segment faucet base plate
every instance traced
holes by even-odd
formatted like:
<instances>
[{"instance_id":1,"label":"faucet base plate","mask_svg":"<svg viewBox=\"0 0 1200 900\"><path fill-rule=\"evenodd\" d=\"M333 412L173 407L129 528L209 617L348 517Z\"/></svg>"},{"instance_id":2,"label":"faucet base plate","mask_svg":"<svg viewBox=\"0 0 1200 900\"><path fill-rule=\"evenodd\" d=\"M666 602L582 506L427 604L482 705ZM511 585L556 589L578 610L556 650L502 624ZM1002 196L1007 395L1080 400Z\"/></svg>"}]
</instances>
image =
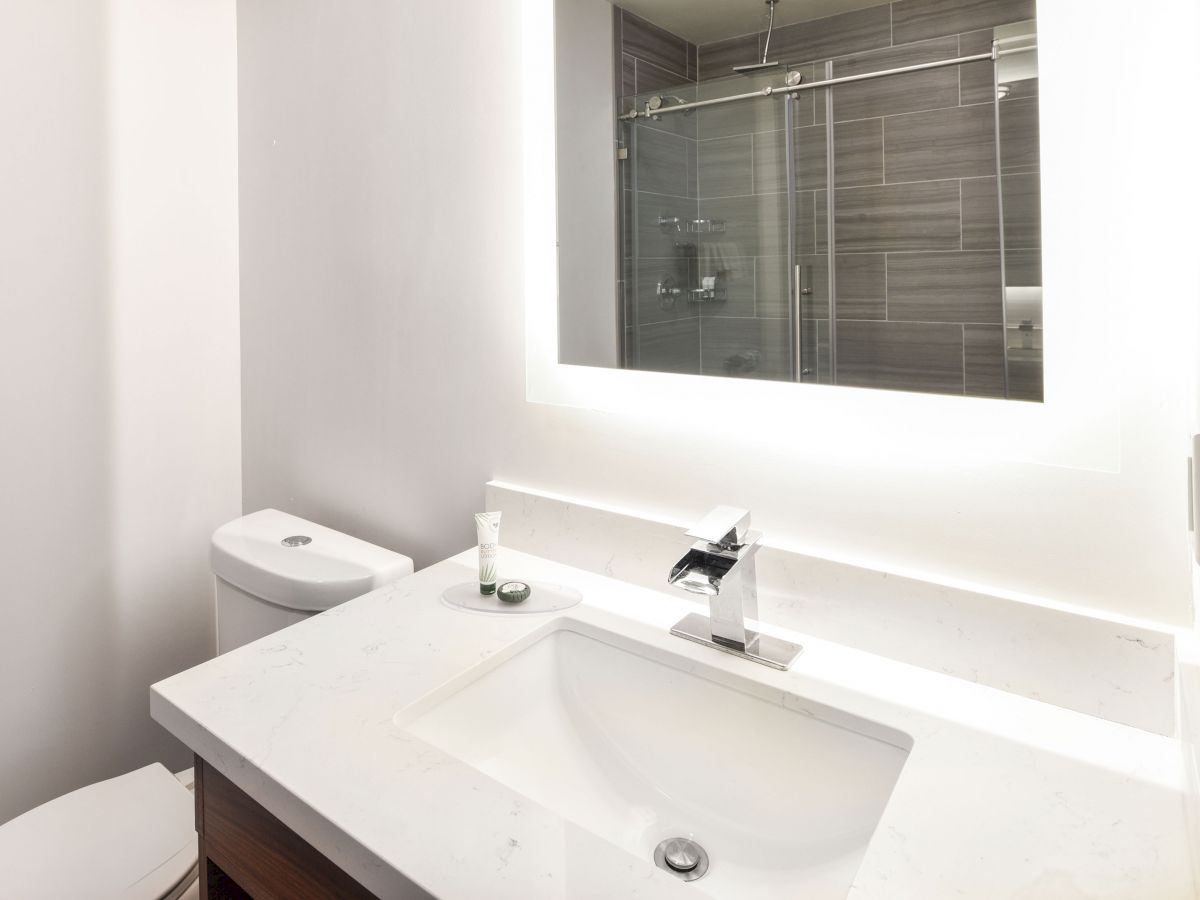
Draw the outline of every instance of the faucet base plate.
<instances>
[{"instance_id":1,"label":"faucet base plate","mask_svg":"<svg viewBox=\"0 0 1200 900\"><path fill-rule=\"evenodd\" d=\"M712 635L710 618L698 613L690 613L672 627L671 634L780 670L787 670L803 650L799 645L747 629L747 641L744 649L715 641Z\"/></svg>"}]
</instances>

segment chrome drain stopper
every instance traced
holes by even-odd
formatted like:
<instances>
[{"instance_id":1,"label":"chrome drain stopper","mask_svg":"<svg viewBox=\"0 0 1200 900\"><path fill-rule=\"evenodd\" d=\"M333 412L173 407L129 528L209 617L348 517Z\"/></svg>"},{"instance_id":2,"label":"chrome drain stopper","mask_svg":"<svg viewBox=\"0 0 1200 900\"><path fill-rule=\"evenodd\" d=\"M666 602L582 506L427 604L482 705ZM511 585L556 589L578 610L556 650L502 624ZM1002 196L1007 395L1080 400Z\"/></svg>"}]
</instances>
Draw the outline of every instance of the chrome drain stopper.
<instances>
[{"instance_id":1,"label":"chrome drain stopper","mask_svg":"<svg viewBox=\"0 0 1200 900\"><path fill-rule=\"evenodd\" d=\"M705 850L698 843L686 838L677 837L664 840L654 850L654 862L660 868L687 882L699 879L709 870L709 859Z\"/></svg>"}]
</instances>

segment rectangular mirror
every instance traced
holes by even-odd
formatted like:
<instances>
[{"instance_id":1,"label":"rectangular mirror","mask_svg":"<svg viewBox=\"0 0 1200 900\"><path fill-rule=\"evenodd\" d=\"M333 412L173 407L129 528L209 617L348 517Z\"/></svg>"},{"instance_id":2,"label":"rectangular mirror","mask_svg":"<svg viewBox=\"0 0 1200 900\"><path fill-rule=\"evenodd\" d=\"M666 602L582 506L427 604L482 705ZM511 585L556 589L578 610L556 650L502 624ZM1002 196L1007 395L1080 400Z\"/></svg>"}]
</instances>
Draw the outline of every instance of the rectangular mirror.
<instances>
[{"instance_id":1,"label":"rectangular mirror","mask_svg":"<svg viewBox=\"0 0 1200 900\"><path fill-rule=\"evenodd\" d=\"M1033 0L895 0L622 0L556 0L556 124L558 163L559 361L570 364L1036 401L1042 400L1042 316L1037 58Z\"/></svg>"}]
</instances>

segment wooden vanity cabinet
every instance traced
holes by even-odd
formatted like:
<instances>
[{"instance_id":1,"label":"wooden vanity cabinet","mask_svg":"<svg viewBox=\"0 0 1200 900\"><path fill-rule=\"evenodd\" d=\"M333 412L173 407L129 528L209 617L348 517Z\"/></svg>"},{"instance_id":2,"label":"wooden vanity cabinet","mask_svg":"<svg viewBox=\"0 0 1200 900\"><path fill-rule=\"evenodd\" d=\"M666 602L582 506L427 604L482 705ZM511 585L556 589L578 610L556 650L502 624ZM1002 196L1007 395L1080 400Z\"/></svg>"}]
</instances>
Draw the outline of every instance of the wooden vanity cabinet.
<instances>
[{"instance_id":1,"label":"wooden vanity cabinet","mask_svg":"<svg viewBox=\"0 0 1200 900\"><path fill-rule=\"evenodd\" d=\"M358 900L376 897L201 758L195 757L196 826L199 839L200 897L212 900Z\"/></svg>"}]
</instances>

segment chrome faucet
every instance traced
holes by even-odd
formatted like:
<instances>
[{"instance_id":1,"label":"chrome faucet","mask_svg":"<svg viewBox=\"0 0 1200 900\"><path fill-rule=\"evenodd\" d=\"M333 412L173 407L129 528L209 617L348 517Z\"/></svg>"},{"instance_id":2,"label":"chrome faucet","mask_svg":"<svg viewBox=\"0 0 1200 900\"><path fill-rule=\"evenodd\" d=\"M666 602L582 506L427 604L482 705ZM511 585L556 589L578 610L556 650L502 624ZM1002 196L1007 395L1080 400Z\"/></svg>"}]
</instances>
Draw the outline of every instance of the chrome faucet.
<instances>
[{"instance_id":1,"label":"chrome faucet","mask_svg":"<svg viewBox=\"0 0 1200 900\"><path fill-rule=\"evenodd\" d=\"M697 541L672 568L667 582L687 592L708 597L710 616L693 613L686 616L671 629L672 634L785 671L802 651L800 646L746 628L745 619L758 619L755 556L760 545L761 533L750 530L750 512L720 505L711 511L686 534Z\"/></svg>"}]
</instances>

